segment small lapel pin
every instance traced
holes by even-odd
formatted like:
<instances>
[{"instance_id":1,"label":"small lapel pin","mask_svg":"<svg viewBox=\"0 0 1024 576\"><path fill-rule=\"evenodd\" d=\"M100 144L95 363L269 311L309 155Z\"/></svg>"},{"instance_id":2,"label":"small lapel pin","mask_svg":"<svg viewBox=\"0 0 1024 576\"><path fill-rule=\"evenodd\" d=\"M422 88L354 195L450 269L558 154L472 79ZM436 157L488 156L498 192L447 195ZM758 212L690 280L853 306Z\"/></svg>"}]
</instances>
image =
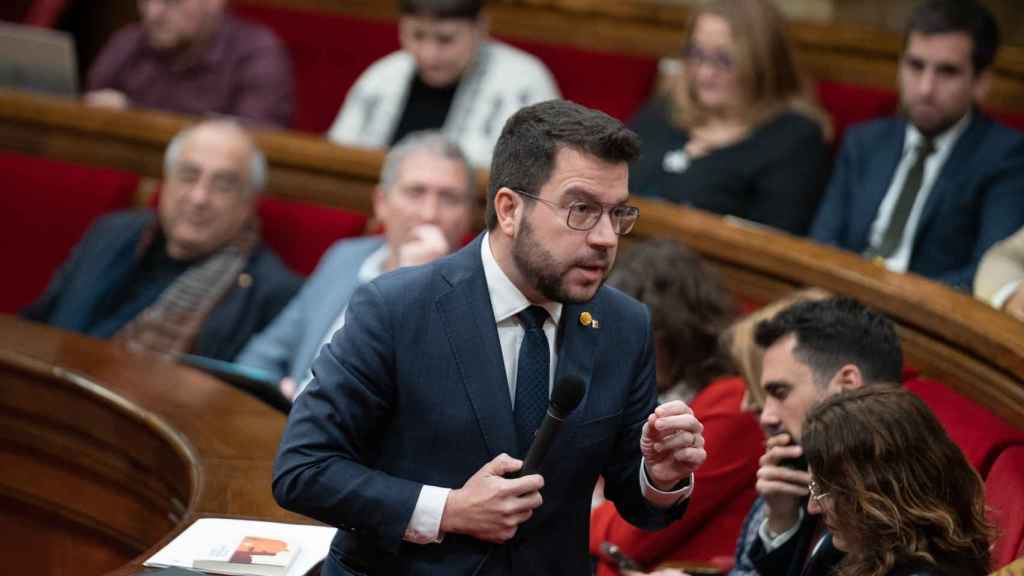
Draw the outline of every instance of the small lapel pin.
<instances>
[{"instance_id":1,"label":"small lapel pin","mask_svg":"<svg viewBox=\"0 0 1024 576\"><path fill-rule=\"evenodd\" d=\"M598 329L599 325L598 321L588 312L585 311L580 314L579 319L580 324L585 327L590 327L594 329Z\"/></svg>"}]
</instances>

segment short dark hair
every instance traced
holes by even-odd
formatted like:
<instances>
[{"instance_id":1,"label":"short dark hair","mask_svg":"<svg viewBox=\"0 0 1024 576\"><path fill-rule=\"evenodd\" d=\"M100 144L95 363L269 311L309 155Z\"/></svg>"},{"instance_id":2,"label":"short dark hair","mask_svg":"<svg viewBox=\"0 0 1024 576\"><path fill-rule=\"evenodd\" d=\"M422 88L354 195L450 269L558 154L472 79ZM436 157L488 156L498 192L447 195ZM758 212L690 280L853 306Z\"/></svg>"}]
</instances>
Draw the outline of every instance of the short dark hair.
<instances>
[{"instance_id":1,"label":"short dark hair","mask_svg":"<svg viewBox=\"0 0 1024 576\"><path fill-rule=\"evenodd\" d=\"M930 35L950 33L964 33L970 36L973 44L972 57L974 73L980 73L987 69L993 62L1000 43L1000 32L997 22L989 9L976 0L923 0L914 8L907 25L904 45L908 42L911 33Z\"/></svg>"},{"instance_id":2,"label":"short dark hair","mask_svg":"<svg viewBox=\"0 0 1024 576\"><path fill-rule=\"evenodd\" d=\"M692 390L698 391L714 379L733 370L730 360L719 346L719 336L731 323L735 315L734 302L716 270L708 266L697 253L681 243L670 239L653 239L636 244L620 258L608 279L608 283L648 306L653 330L670 356L673 385L683 382Z\"/></svg>"},{"instance_id":3,"label":"short dark hair","mask_svg":"<svg viewBox=\"0 0 1024 576\"><path fill-rule=\"evenodd\" d=\"M492 159L486 218L487 229L493 229L497 223L494 201L497 190L503 187L538 195L539 190L550 177L553 169L556 155L560 148L570 148L611 163L629 163L639 158L640 138L617 120L606 114L566 100L551 100L522 108L507 120L497 142Z\"/></svg>"},{"instance_id":4,"label":"short dark hair","mask_svg":"<svg viewBox=\"0 0 1024 576\"><path fill-rule=\"evenodd\" d=\"M401 15L411 15L424 16L441 19L454 19L458 18L475 20L480 16L485 0L399 0L399 10Z\"/></svg>"},{"instance_id":5,"label":"short dark hair","mask_svg":"<svg viewBox=\"0 0 1024 576\"><path fill-rule=\"evenodd\" d=\"M792 333L796 338L795 356L810 368L819 387L824 387L842 366L853 363L860 370L865 383L900 383L902 367L902 352L899 338L891 321L884 316L870 310L855 300L845 297L836 297L828 299L799 302L781 311L774 317L758 324L755 331L755 340L759 347L766 349Z\"/></svg>"}]
</instances>

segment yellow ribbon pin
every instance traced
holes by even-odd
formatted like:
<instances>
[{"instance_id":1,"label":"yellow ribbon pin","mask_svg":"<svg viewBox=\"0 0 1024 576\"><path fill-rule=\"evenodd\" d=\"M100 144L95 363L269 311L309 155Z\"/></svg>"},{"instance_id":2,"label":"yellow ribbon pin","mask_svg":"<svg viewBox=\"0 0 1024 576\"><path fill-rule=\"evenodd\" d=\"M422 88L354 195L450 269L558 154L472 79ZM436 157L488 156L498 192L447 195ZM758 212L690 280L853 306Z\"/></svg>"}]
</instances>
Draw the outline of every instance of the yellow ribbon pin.
<instances>
[{"instance_id":1,"label":"yellow ribbon pin","mask_svg":"<svg viewBox=\"0 0 1024 576\"><path fill-rule=\"evenodd\" d=\"M588 312L585 311L580 314L579 319L580 324L585 327L589 327L593 324L593 319L592 315Z\"/></svg>"}]
</instances>

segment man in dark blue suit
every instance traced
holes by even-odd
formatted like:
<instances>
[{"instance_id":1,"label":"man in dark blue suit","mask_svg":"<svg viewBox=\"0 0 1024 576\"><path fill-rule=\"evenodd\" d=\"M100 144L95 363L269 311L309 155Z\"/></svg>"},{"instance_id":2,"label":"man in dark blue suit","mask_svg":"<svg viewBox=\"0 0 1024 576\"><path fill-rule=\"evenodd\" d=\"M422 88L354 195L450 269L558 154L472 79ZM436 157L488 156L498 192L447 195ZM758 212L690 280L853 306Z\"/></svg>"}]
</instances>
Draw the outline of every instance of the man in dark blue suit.
<instances>
[{"instance_id":1,"label":"man in dark blue suit","mask_svg":"<svg viewBox=\"0 0 1024 576\"><path fill-rule=\"evenodd\" d=\"M683 401L656 406L654 348L647 308L602 283L615 258L619 237L631 231L640 211L628 205L628 165L639 151L638 137L609 116L565 101L549 101L519 110L505 125L493 156L486 233L457 253L430 264L389 273L361 287L352 298L347 322L313 364L314 380L294 404L275 465L273 491L280 505L340 528L322 574L589 574L588 538L591 491L599 475L605 478L605 492L628 521L654 530L681 516L692 487L692 472L704 461L702 426ZM569 416L537 473L514 478L547 406L550 389L569 375L585 382L584 399Z\"/></svg>"},{"instance_id":2,"label":"man in dark blue suit","mask_svg":"<svg viewBox=\"0 0 1024 576\"><path fill-rule=\"evenodd\" d=\"M990 12L974 0L925 0L916 7L909 22L899 73L902 116L874 121L852 128L845 138L834 174L810 233L815 240L867 255L894 271L913 272L969 291L978 264L986 249L1024 225L1024 141L1020 134L989 119L975 106L985 95L991 81L990 67L999 43L999 29Z\"/></svg>"}]
</instances>

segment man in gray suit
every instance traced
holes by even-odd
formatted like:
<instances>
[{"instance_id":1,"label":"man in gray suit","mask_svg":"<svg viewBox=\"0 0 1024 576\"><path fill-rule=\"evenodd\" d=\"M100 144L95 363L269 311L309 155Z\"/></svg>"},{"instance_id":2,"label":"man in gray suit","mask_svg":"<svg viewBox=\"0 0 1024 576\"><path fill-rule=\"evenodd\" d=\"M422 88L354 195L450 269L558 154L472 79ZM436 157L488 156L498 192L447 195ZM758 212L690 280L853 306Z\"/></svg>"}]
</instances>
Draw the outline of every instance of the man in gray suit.
<instances>
[{"instance_id":1,"label":"man in gray suit","mask_svg":"<svg viewBox=\"0 0 1024 576\"><path fill-rule=\"evenodd\" d=\"M340 240L328 250L300 292L274 322L250 341L236 359L237 363L264 371L279 381L282 393L291 399L311 377L310 367L319 350L344 323L349 299L356 288L385 272L402 267L427 263L458 248L470 231L475 207L474 175L459 147L436 130L409 134L391 149L383 165L380 183L374 195L374 214L384 227L383 235Z\"/></svg>"}]
</instances>

